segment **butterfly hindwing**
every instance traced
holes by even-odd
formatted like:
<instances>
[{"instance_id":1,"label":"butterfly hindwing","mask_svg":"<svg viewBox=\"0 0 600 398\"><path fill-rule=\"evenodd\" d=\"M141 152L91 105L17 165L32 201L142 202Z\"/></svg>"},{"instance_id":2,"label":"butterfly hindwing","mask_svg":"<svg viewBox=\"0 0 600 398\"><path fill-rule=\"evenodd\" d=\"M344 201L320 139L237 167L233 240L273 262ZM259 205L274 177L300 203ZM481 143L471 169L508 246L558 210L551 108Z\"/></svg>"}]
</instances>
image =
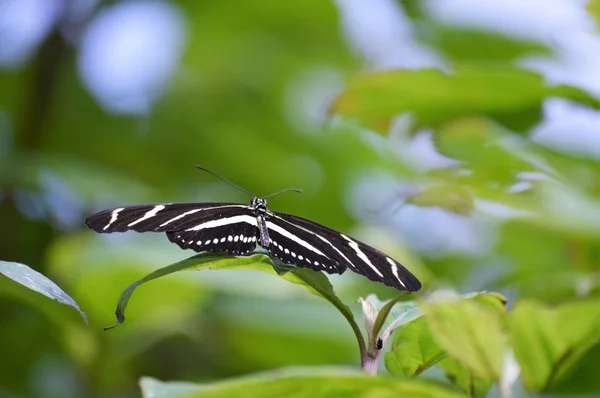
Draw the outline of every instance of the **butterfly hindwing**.
<instances>
[{"instance_id":1,"label":"butterfly hindwing","mask_svg":"<svg viewBox=\"0 0 600 398\"><path fill-rule=\"evenodd\" d=\"M342 258L330 249L327 245L326 241L295 225L286 222L272 213L266 216L265 223L270 240L269 245L266 247L261 241L261 245L267 249L274 256L284 263L301 267L308 268L318 271L324 271L331 274L342 274L346 268Z\"/></svg>"},{"instance_id":2,"label":"butterfly hindwing","mask_svg":"<svg viewBox=\"0 0 600 398\"><path fill-rule=\"evenodd\" d=\"M177 244L184 249L191 249L198 252L207 251L215 253L226 253L232 255L248 255L252 253L256 247L258 235L258 229L255 216L247 209L234 208L221 211L218 218L196 222L192 225L189 225L184 229L166 232L169 240Z\"/></svg>"}]
</instances>

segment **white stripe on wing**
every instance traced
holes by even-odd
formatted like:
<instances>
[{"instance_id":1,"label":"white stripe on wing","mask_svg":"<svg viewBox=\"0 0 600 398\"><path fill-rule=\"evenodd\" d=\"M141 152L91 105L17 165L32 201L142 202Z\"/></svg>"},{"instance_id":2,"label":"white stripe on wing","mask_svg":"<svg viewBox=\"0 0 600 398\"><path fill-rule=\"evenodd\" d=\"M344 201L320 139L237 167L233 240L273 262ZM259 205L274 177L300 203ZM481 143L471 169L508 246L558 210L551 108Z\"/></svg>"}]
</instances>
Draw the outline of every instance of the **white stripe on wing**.
<instances>
[{"instance_id":1,"label":"white stripe on wing","mask_svg":"<svg viewBox=\"0 0 600 398\"><path fill-rule=\"evenodd\" d=\"M345 235L344 234L340 234L343 238L349 242L349 246L355 251L358 257L372 269L381 277L383 278L383 275L377 268L370 260L366 254L361 250L357 242L354 241Z\"/></svg>"},{"instance_id":2,"label":"white stripe on wing","mask_svg":"<svg viewBox=\"0 0 600 398\"><path fill-rule=\"evenodd\" d=\"M160 211L166 208L166 206L164 205L157 205L147 212L140 218L132 222L127 225L129 227L133 226L147 219L154 217Z\"/></svg>"},{"instance_id":3,"label":"white stripe on wing","mask_svg":"<svg viewBox=\"0 0 600 398\"><path fill-rule=\"evenodd\" d=\"M110 226L112 224L116 221L118 217L118 213L125 209L123 208L115 208L111 213L111 218L109 222L106 226L103 227L103 230L107 230Z\"/></svg>"},{"instance_id":4,"label":"white stripe on wing","mask_svg":"<svg viewBox=\"0 0 600 398\"><path fill-rule=\"evenodd\" d=\"M243 222L250 224L257 227L257 221L255 217L247 215L238 215L236 216L223 218L209 221L201 223L193 227L185 230L188 231L197 231L203 229L219 227L232 224Z\"/></svg>"}]
</instances>

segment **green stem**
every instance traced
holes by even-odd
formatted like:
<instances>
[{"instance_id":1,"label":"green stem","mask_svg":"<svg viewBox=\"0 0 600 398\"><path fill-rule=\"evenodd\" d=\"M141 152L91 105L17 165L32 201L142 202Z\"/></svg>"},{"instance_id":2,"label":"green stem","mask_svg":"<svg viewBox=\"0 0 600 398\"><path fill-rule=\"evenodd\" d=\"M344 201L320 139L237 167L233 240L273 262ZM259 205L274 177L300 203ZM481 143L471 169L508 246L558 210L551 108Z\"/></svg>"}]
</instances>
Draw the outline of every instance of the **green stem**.
<instances>
[{"instance_id":1,"label":"green stem","mask_svg":"<svg viewBox=\"0 0 600 398\"><path fill-rule=\"evenodd\" d=\"M369 359L365 342L365 340L359 326L358 325L355 320L353 314L349 311L347 307L335 301L330 301L342 314L346 319L349 323L353 330L357 340L359 347L360 354L361 358L361 366L363 370L368 371L365 367L368 366Z\"/></svg>"}]
</instances>

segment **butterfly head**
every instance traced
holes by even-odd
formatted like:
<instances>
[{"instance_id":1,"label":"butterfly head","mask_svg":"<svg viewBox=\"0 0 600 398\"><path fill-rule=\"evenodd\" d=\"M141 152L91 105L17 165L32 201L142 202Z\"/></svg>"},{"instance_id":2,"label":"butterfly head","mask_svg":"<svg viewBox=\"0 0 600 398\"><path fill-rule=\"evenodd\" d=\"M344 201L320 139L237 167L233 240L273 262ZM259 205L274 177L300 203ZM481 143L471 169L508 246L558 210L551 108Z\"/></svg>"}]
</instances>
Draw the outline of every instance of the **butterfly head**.
<instances>
[{"instance_id":1,"label":"butterfly head","mask_svg":"<svg viewBox=\"0 0 600 398\"><path fill-rule=\"evenodd\" d=\"M255 197L252 200L251 207L256 211L262 213L266 212L267 208L267 200L263 198Z\"/></svg>"}]
</instances>

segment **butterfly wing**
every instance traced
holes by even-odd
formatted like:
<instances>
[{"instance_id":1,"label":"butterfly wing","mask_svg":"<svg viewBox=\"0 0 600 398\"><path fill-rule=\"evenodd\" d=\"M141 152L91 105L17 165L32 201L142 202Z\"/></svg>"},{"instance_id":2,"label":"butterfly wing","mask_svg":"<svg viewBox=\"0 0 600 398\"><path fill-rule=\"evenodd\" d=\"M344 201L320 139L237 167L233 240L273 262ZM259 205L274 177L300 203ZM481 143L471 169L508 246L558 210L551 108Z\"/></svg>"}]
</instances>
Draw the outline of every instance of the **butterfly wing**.
<instances>
[{"instance_id":1,"label":"butterfly wing","mask_svg":"<svg viewBox=\"0 0 600 398\"><path fill-rule=\"evenodd\" d=\"M166 232L170 241L178 244L181 248L194 250L198 252L206 251L239 255L246 255L252 252L256 246L258 230L255 216L249 206L240 204L222 203L166 203L114 208L102 211L87 218L85 222L88 227L100 233L124 232L130 230L141 232Z\"/></svg>"},{"instance_id":2,"label":"butterfly wing","mask_svg":"<svg viewBox=\"0 0 600 398\"><path fill-rule=\"evenodd\" d=\"M330 273L342 273L347 267L373 281L379 282L396 289L412 292L421 289L421 283L414 275L398 262L380 251L348 236L324 226L303 218L283 213L270 212L266 222L269 234L275 243L268 249L283 262Z\"/></svg>"}]
</instances>

